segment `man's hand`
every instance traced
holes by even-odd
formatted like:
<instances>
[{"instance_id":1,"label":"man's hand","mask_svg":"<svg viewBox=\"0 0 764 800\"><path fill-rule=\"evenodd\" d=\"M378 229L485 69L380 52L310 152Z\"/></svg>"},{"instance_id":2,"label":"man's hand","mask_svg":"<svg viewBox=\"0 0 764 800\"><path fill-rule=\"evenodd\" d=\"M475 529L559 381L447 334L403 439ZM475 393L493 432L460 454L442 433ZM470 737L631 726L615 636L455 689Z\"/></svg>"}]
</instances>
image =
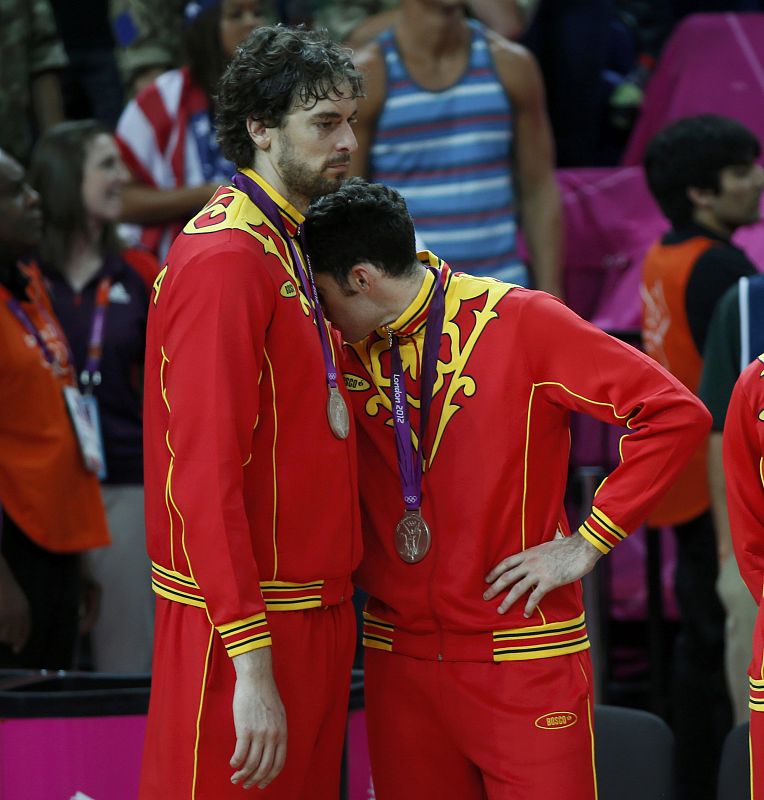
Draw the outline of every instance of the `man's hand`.
<instances>
[{"instance_id":1,"label":"man's hand","mask_svg":"<svg viewBox=\"0 0 764 800\"><path fill-rule=\"evenodd\" d=\"M491 600L508 587L512 587L497 609L502 615L522 596L530 592L524 611L524 617L530 617L543 597L551 590L581 578L593 568L602 553L576 532L569 537L561 538L533 547L509 557L500 562L485 578L490 585L483 595L484 600Z\"/></svg>"},{"instance_id":2,"label":"man's hand","mask_svg":"<svg viewBox=\"0 0 764 800\"><path fill-rule=\"evenodd\" d=\"M8 644L14 654L20 653L27 643L31 630L31 620L28 600L4 559L0 556L0 641Z\"/></svg>"},{"instance_id":3,"label":"man's hand","mask_svg":"<svg viewBox=\"0 0 764 800\"><path fill-rule=\"evenodd\" d=\"M230 764L236 770L231 779L234 784L242 783L246 790L256 784L262 789L275 779L283 767L286 758L287 736L286 715L272 674L271 648L265 647L234 657L233 662L237 675L233 701L233 715L237 742Z\"/></svg>"}]
</instances>

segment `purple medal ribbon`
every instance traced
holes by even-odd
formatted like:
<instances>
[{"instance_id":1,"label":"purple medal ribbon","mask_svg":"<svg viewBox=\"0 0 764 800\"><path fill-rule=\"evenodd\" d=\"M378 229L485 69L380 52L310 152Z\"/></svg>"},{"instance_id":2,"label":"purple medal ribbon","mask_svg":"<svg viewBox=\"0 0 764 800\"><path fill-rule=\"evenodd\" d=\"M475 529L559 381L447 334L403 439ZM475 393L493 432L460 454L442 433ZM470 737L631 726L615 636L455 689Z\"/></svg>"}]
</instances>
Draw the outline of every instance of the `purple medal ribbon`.
<instances>
[{"instance_id":1,"label":"purple medal ribbon","mask_svg":"<svg viewBox=\"0 0 764 800\"><path fill-rule=\"evenodd\" d=\"M432 267L435 278L434 292L427 318L422 364L420 399L420 418L418 446L416 453L411 438L411 426L408 413L405 381L398 341L388 328L391 351L391 399L399 472L404 501L407 511L415 511L421 507L422 495L423 455L423 442L432 401L432 394L437 374L437 365L445 305L445 295L441 274Z\"/></svg>"},{"instance_id":2,"label":"purple medal ribbon","mask_svg":"<svg viewBox=\"0 0 764 800\"><path fill-rule=\"evenodd\" d=\"M294 242L287 232L278 206L268 194L255 181L238 171L232 178L232 182L235 187L249 196L252 201L276 227L282 238L286 241L305 296L311 301L321 343L328 385L332 389L337 389L337 371L332 356L322 308L318 296L309 260L305 259L308 265L309 277L306 273ZM298 228L298 236L303 231Z\"/></svg>"}]
</instances>

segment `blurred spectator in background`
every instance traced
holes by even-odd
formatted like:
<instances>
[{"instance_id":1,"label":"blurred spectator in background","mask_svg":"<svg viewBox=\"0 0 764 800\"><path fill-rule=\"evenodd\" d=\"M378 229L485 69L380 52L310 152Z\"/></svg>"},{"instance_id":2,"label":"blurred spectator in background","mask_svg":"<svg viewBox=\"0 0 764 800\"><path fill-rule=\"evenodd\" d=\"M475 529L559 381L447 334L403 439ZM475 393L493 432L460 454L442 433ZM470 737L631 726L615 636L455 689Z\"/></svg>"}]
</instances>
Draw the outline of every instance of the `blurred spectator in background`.
<instances>
[{"instance_id":1,"label":"blurred spectator in background","mask_svg":"<svg viewBox=\"0 0 764 800\"><path fill-rule=\"evenodd\" d=\"M753 358L764 351L764 274L742 278L726 292L718 304L711 320L706 341L699 395L713 415L713 426L709 441L708 474L717 540L719 571L717 590L726 612L725 660L728 683L737 725L747 721L749 696L746 674L752 655L751 641L758 608L742 580L733 552L727 504L722 452L722 436L729 403L737 379Z\"/></svg>"},{"instance_id":2,"label":"blurred spectator in background","mask_svg":"<svg viewBox=\"0 0 764 800\"><path fill-rule=\"evenodd\" d=\"M313 23L315 27L325 27L335 40L344 42L353 47L366 43L392 24L395 19L395 13L401 0L317 0L313 5Z\"/></svg>"},{"instance_id":3,"label":"blurred spectator in background","mask_svg":"<svg viewBox=\"0 0 764 800\"><path fill-rule=\"evenodd\" d=\"M145 282L130 265L130 251L125 252L116 235L116 223L121 213L123 189L129 178L112 133L95 120L64 122L41 137L33 153L30 180L41 196L44 230L40 252L54 310L70 343L80 387L97 405L105 451L106 473L101 486L112 544L87 555L91 574L101 588L101 610L91 634L93 663L97 670L111 672L150 672L153 629L153 595L149 583L150 565L145 548L145 529L143 508L142 375L149 294Z\"/></svg>"},{"instance_id":4,"label":"blurred spectator in background","mask_svg":"<svg viewBox=\"0 0 764 800\"><path fill-rule=\"evenodd\" d=\"M313 23L317 27L326 27L334 38L354 48L363 46L397 22L400 0L318 0L314 5ZM465 6L468 14L480 20L488 27L507 39L516 39L522 34L537 4L537 0L467 0Z\"/></svg>"},{"instance_id":5,"label":"blurred spectator in background","mask_svg":"<svg viewBox=\"0 0 764 800\"><path fill-rule=\"evenodd\" d=\"M189 217L200 210L221 182L228 182L234 171L233 165L223 157L216 139L214 120L213 97L218 80L236 48L257 27L265 22L270 11L269 0L207 0L187 4L185 37L187 66L164 73L128 104L117 126L117 136L123 157L132 177L124 192L122 220L142 226L140 233L133 228L132 235L139 236L142 244L163 259L171 243Z\"/></svg>"},{"instance_id":6,"label":"blurred spectator in background","mask_svg":"<svg viewBox=\"0 0 764 800\"><path fill-rule=\"evenodd\" d=\"M353 158L353 172L396 189L404 196L422 241L456 269L527 286L531 279L517 249L518 219L529 250L536 287L560 296L560 200L553 172L554 154L544 103L544 91L537 65L529 52L465 16L464 5L458 0L402 0L394 25L356 55L355 62L366 75L367 98L359 103L358 151Z\"/></svg>"},{"instance_id":7,"label":"blurred spectator in background","mask_svg":"<svg viewBox=\"0 0 764 800\"><path fill-rule=\"evenodd\" d=\"M14 159L0 150L0 390L0 506L2 510L0 570L0 668L72 669L79 622L80 592L80 552L108 544L108 534L96 476L86 470L78 446L80 442L68 414L65 393L70 397L76 382L65 336L54 316L38 268L26 259L37 248L43 227L38 195L27 185L23 169Z\"/></svg>"},{"instance_id":8,"label":"blurred spectator in background","mask_svg":"<svg viewBox=\"0 0 764 800\"><path fill-rule=\"evenodd\" d=\"M677 121L652 139L645 154L645 169L649 189L672 226L670 231L648 251L643 267L641 294L643 306L643 337L645 350L694 392L698 391L708 326L715 307L724 292L741 277L756 273L749 259L729 241L736 228L758 221L764 173L756 162L761 148L754 134L736 121L715 115L702 115ZM676 738L681 798L715 798L715 782L723 740L733 721L724 673L724 611L715 589L718 571L714 525L710 505L704 444L648 520L652 526L673 525L677 544L676 592L681 618L675 653L672 695L672 717Z\"/></svg>"},{"instance_id":9,"label":"blurred spectator in background","mask_svg":"<svg viewBox=\"0 0 764 800\"><path fill-rule=\"evenodd\" d=\"M598 166L607 162L607 153L604 148L608 97L613 87L606 79L606 72L615 62L625 74L633 61L633 42L627 31L618 26L615 0L543 0L523 41L535 55L540 65L547 94L550 122L554 132L558 166Z\"/></svg>"},{"instance_id":10,"label":"blurred spectator in background","mask_svg":"<svg viewBox=\"0 0 764 800\"><path fill-rule=\"evenodd\" d=\"M0 0L0 52L2 56L2 67L0 71L0 148L25 165L30 154L35 135L64 119L63 103L59 80L59 71L67 65L66 54L57 34L55 22L48 0Z\"/></svg>"},{"instance_id":11,"label":"blurred spectator in background","mask_svg":"<svg viewBox=\"0 0 764 800\"><path fill-rule=\"evenodd\" d=\"M68 67L61 72L61 77L65 114L68 119L96 118L112 129L116 126L123 107L123 89L115 54L115 44L110 27L108 13L108 0L50 0L60 36L69 61Z\"/></svg>"},{"instance_id":12,"label":"blurred spectator in background","mask_svg":"<svg viewBox=\"0 0 764 800\"><path fill-rule=\"evenodd\" d=\"M117 58L127 96L132 97L146 87L163 73L182 64L184 6L187 0L109 0L109 12L113 33L117 46Z\"/></svg>"}]
</instances>

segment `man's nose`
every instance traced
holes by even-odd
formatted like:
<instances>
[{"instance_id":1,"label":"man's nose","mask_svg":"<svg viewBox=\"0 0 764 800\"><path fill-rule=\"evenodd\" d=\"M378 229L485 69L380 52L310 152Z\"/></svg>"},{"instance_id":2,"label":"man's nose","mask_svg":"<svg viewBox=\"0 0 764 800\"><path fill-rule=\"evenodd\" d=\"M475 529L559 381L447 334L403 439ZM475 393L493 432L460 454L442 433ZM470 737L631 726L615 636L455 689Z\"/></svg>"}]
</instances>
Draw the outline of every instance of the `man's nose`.
<instances>
[{"instance_id":1,"label":"man's nose","mask_svg":"<svg viewBox=\"0 0 764 800\"><path fill-rule=\"evenodd\" d=\"M40 203L40 196L38 192L28 184L24 183L24 200L26 207L37 207Z\"/></svg>"},{"instance_id":2,"label":"man's nose","mask_svg":"<svg viewBox=\"0 0 764 800\"><path fill-rule=\"evenodd\" d=\"M344 122L343 131L337 145L338 149L342 150L346 150L352 153L357 149L357 141L352 127L348 122Z\"/></svg>"}]
</instances>

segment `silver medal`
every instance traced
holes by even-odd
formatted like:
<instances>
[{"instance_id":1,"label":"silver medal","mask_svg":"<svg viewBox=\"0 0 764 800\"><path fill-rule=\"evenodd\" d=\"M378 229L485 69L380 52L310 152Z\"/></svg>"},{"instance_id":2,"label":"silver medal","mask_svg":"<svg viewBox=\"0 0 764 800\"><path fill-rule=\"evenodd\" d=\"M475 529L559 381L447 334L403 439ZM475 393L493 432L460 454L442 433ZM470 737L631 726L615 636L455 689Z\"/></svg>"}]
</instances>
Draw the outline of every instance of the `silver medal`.
<instances>
[{"instance_id":1,"label":"silver medal","mask_svg":"<svg viewBox=\"0 0 764 800\"><path fill-rule=\"evenodd\" d=\"M339 439L345 439L349 436L350 423L348 410L342 395L337 387L329 387L329 393L327 403L327 416L332 433Z\"/></svg>"}]
</instances>

